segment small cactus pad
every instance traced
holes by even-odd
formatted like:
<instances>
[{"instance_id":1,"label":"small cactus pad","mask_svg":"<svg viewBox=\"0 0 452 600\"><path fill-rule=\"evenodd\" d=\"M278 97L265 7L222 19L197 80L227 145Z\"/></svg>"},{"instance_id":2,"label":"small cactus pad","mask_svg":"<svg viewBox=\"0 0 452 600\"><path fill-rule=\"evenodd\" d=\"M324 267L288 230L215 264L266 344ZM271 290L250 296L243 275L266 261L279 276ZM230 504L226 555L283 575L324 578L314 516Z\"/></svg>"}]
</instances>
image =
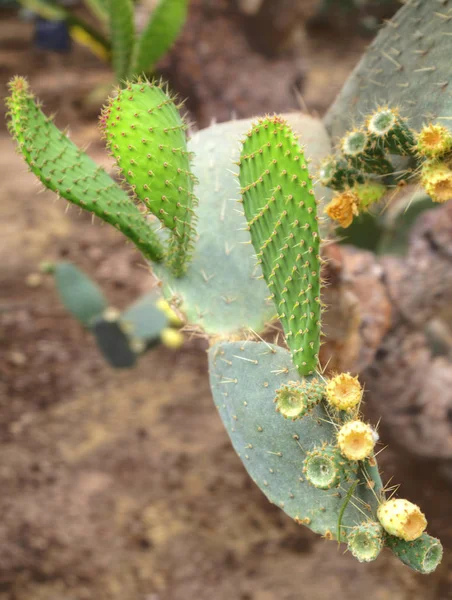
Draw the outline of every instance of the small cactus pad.
<instances>
[{"instance_id":1,"label":"small cactus pad","mask_svg":"<svg viewBox=\"0 0 452 600\"><path fill-rule=\"evenodd\" d=\"M28 84L23 78L16 77L10 84L11 94L7 101L10 132L18 144L19 152L23 155L31 170L45 186L81 208L89 211L101 219L113 225L132 241L149 260L158 261L163 260L163 248L151 226L124 191L109 177L103 169L95 164L89 156L75 145L43 114L30 91Z\"/></svg>"},{"instance_id":2,"label":"small cactus pad","mask_svg":"<svg viewBox=\"0 0 452 600\"><path fill-rule=\"evenodd\" d=\"M390 536L386 536L386 544L403 563L415 570L423 574L428 574L434 571L441 562L443 554L443 548L440 540L431 536L424 532L419 538L411 542L404 541L396 537Z\"/></svg>"},{"instance_id":3,"label":"small cactus pad","mask_svg":"<svg viewBox=\"0 0 452 600\"><path fill-rule=\"evenodd\" d=\"M348 548L354 557L361 562L370 562L376 559L384 546L384 533L380 524L372 521L368 521L352 528L348 535Z\"/></svg>"},{"instance_id":4,"label":"small cactus pad","mask_svg":"<svg viewBox=\"0 0 452 600\"><path fill-rule=\"evenodd\" d=\"M328 537L336 538L342 508L341 533L345 541L347 529L362 522L362 510L372 519L376 513L381 484L377 471L364 463L355 470L343 470L330 489L324 490L313 486L302 471L306 459L324 446L335 443L335 425L326 411L324 403L320 403L302 418L294 420L285 419L273 408L278 389L297 379L297 371L287 350L269 343L244 342L220 343L209 350L210 379L215 403L236 451L253 479L270 501L277 505L298 522L306 525L314 531ZM352 501L345 502L347 494L358 480ZM368 486L365 477L371 482L373 489Z\"/></svg>"},{"instance_id":5,"label":"small cactus pad","mask_svg":"<svg viewBox=\"0 0 452 600\"><path fill-rule=\"evenodd\" d=\"M275 400L276 408L284 417L293 419L302 417L316 405L320 402L325 392L325 385L317 378L314 377L310 379L306 378L301 382L291 382L284 384L277 390Z\"/></svg>"},{"instance_id":6,"label":"small cactus pad","mask_svg":"<svg viewBox=\"0 0 452 600\"><path fill-rule=\"evenodd\" d=\"M108 147L115 159L122 175L130 185L135 195L171 232L168 262L176 275L180 275L185 271L187 254L192 250L195 235L194 218L194 208L197 202L193 192L195 178L190 169L190 154L187 149L185 125L174 102L162 84L145 80L127 84L124 89L118 89L116 96L112 97L104 108L101 117L101 121Z\"/></svg>"},{"instance_id":7,"label":"small cactus pad","mask_svg":"<svg viewBox=\"0 0 452 600\"><path fill-rule=\"evenodd\" d=\"M92 321L101 315L108 305L107 300L98 286L83 272L70 262L57 262L53 267L51 271L54 277L56 287L61 300L67 310L86 327L89 327Z\"/></svg>"},{"instance_id":8,"label":"small cactus pad","mask_svg":"<svg viewBox=\"0 0 452 600\"><path fill-rule=\"evenodd\" d=\"M317 207L304 153L290 127L281 117L275 116L259 120L246 135L240 159L240 180L243 205L256 254L285 332L286 340L300 374L305 375L313 373L317 365L320 340L320 276L319 237Z\"/></svg>"},{"instance_id":9,"label":"small cactus pad","mask_svg":"<svg viewBox=\"0 0 452 600\"><path fill-rule=\"evenodd\" d=\"M128 335L124 329L119 318L119 313L115 316L116 311L108 308L103 315L96 319L91 325L91 330L95 337L99 349L107 362L114 368L132 368L135 364L138 356L144 348L140 347L139 352L134 348Z\"/></svg>"},{"instance_id":10,"label":"small cactus pad","mask_svg":"<svg viewBox=\"0 0 452 600\"><path fill-rule=\"evenodd\" d=\"M437 121L451 129L452 99L450 87L450 43L452 32L452 22L449 4L442 0L409 0L381 30L348 80L324 119L332 137L341 137L352 125L360 126L367 115L375 110L378 105L386 105L399 108L401 114L409 119L409 127L419 130L425 122Z\"/></svg>"}]
</instances>

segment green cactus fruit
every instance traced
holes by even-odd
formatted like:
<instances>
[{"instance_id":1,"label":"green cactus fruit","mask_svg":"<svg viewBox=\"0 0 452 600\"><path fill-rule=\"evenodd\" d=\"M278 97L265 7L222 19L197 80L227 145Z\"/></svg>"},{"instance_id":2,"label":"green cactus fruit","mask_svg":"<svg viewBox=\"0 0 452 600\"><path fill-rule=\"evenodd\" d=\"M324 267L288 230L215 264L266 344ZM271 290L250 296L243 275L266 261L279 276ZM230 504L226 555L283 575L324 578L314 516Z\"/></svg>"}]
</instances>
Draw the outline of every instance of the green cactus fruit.
<instances>
[{"instance_id":1,"label":"green cactus fruit","mask_svg":"<svg viewBox=\"0 0 452 600\"><path fill-rule=\"evenodd\" d=\"M353 527L348 534L348 548L354 557L360 562L370 562L376 559L384 546L384 533L380 524L372 521L366 521Z\"/></svg>"},{"instance_id":2,"label":"green cactus fruit","mask_svg":"<svg viewBox=\"0 0 452 600\"><path fill-rule=\"evenodd\" d=\"M305 379L301 382L290 382L281 386L277 391L274 401L276 404L276 410L280 412L284 417L293 419L302 417L320 402L325 392L325 385L316 377L311 379Z\"/></svg>"},{"instance_id":3,"label":"green cactus fruit","mask_svg":"<svg viewBox=\"0 0 452 600\"><path fill-rule=\"evenodd\" d=\"M55 284L60 298L66 309L78 320L86 327L89 327L93 320L99 317L107 307L107 300L98 286L83 272L70 262L59 262L53 265L52 273L54 276Z\"/></svg>"},{"instance_id":4,"label":"green cactus fruit","mask_svg":"<svg viewBox=\"0 0 452 600\"><path fill-rule=\"evenodd\" d=\"M405 541L393 536L386 536L386 544L401 561L413 569L423 574L428 574L433 572L441 562L443 554L443 548L440 540L431 536L424 532L421 537L411 542Z\"/></svg>"},{"instance_id":5,"label":"green cactus fruit","mask_svg":"<svg viewBox=\"0 0 452 600\"><path fill-rule=\"evenodd\" d=\"M243 145L240 161L240 177L242 200L253 245L284 329L286 340L300 375L312 374L317 366L320 341L320 279L319 234L317 218L317 206L304 154L288 124L280 117L275 116L259 120L248 133Z\"/></svg>"},{"instance_id":6,"label":"green cactus fruit","mask_svg":"<svg viewBox=\"0 0 452 600\"><path fill-rule=\"evenodd\" d=\"M416 149L421 157L434 158L440 158L452 151L452 134L446 127L436 124L430 124L423 127L417 137Z\"/></svg>"},{"instance_id":7,"label":"green cactus fruit","mask_svg":"<svg viewBox=\"0 0 452 600\"><path fill-rule=\"evenodd\" d=\"M353 168L369 173L376 174L388 174L394 171L393 167L389 160L385 157L384 153L374 140L363 130L355 130L346 134L341 142L341 147L343 154Z\"/></svg>"},{"instance_id":8,"label":"green cactus fruit","mask_svg":"<svg viewBox=\"0 0 452 600\"><path fill-rule=\"evenodd\" d=\"M414 132L408 126L407 121L400 116L398 110L387 108L380 108L373 113L366 121L367 129L372 139L381 150L393 154L405 156L416 154L415 142L416 143Z\"/></svg>"},{"instance_id":9,"label":"green cactus fruit","mask_svg":"<svg viewBox=\"0 0 452 600\"><path fill-rule=\"evenodd\" d=\"M452 199L452 170L447 163L441 160L437 160L433 159L424 163L421 170L421 183L426 193L429 195L433 202L442 203Z\"/></svg>"},{"instance_id":10,"label":"green cactus fruit","mask_svg":"<svg viewBox=\"0 0 452 600\"><path fill-rule=\"evenodd\" d=\"M365 179L363 174L359 171L350 166L349 162L341 156L329 156L321 165L319 171L319 179L322 184L337 191L342 191L347 187L351 187L356 183L364 183Z\"/></svg>"},{"instance_id":11,"label":"green cactus fruit","mask_svg":"<svg viewBox=\"0 0 452 600\"><path fill-rule=\"evenodd\" d=\"M311 485L302 471L306 456L325 445L334 445L336 437L336 424L331 418L323 401L316 405L302 418L294 420L284 419L274 408L274 399L279 388L297 379L297 371L287 350L264 342L242 342L220 342L209 350L209 365L211 386L215 403L235 449L250 475L270 501L278 506L299 523L305 524L314 531L330 539L336 538L339 528L344 541L350 528L363 520L363 512L374 521L382 486L377 467L372 467L366 462L350 465L343 459L338 460L342 473L338 487L324 490Z\"/></svg>"},{"instance_id":12,"label":"green cactus fruit","mask_svg":"<svg viewBox=\"0 0 452 600\"><path fill-rule=\"evenodd\" d=\"M331 445L326 445L321 448L315 448L311 451L307 451L303 464L303 473L309 483L317 488L325 490L338 487L343 476L343 470L341 466L342 458L336 447Z\"/></svg>"},{"instance_id":13,"label":"green cactus fruit","mask_svg":"<svg viewBox=\"0 0 452 600\"><path fill-rule=\"evenodd\" d=\"M23 155L31 170L45 186L81 208L91 212L101 219L113 225L132 241L149 260L161 261L164 255L163 248L154 230L124 191L85 153L71 142L41 111L29 89L28 83L22 78L16 77L10 83L11 94L7 101L10 132L18 144L19 152Z\"/></svg>"},{"instance_id":14,"label":"green cactus fruit","mask_svg":"<svg viewBox=\"0 0 452 600\"><path fill-rule=\"evenodd\" d=\"M130 83L109 100L102 112L101 123L109 150L114 157L122 175L130 185L135 195L170 231L170 237L167 263L177 276L181 276L186 270L188 257L192 250L196 233L194 209L197 203L193 190L195 178L190 169L191 154L187 151L186 126L179 114L178 109L162 83L140 80L135 83Z\"/></svg>"},{"instance_id":15,"label":"green cactus fruit","mask_svg":"<svg viewBox=\"0 0 452 600\"><path fill-rule=\"evenodd\" d=\"M368 179L362 183L356 183L351 190L359 197L359 208L362 210L368 208L381 200L387 191L386 186L376 181Z\"/></svg>"},{"instance_id":16,"label":"green cactus fruit","mask_svg":"<svg viewBox=\"0 0 452 600\"><path fill-rule=\"evenodd\" d=\"M409 119L410 128L419 130L426 120L437 121L451 129L452 97L449 91L450 85L450 43L452 32L452 21L449 8L446 1L413 0L404 4L393 18L383 27L346 83L324 119L332 137L341 137L353 125L361 125L365 116L374 110L377 104L397 107L402 115Z\"/></svg>"}]
</instances>

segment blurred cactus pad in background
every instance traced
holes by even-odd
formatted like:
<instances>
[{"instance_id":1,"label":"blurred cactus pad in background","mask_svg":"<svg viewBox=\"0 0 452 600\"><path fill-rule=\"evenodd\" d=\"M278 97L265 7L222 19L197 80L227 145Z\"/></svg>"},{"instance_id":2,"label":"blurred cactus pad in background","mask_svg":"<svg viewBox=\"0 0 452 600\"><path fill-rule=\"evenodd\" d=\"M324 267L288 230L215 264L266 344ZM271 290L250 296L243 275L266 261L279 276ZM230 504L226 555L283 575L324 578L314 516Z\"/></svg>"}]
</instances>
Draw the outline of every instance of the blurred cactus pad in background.
<instances>
[{"instance_id":1,"label":"blurred cactus pad in background","mask_svg":"<svg viewBox=\"0 0 452 600\"><path fill-rule=\"evenodd\" d=\"M346 547L361 562L373 561L386 546L409 567L427 575L436 569L443 555L440 541L426 533L427 519L418 506L394 495L394 489L383 484L377 465L379 434L362 416L363 387L349 372L327 373L319 361L323 304L322 297L322 238L338 224L346 231L364 213L377 222L381 211L398 198L409 182L419 187L430 206L452 200L452 159L450 75L446 56L452 29L452 13L446 2L411 0L382 29L325 118L325 124L311 117L270 115L258 119L226 122L197 132L187 141L187 125L180 113L182 106L163 83L139 77L117 89L101 112L100 125L108 149L117 166L123 186L114 181L45 116L24 79L14 78L8 102L10 131L29 166L45 187L118 229L143 255L160 281L164 297L188 330L208 338L210 380L214 401L237 454L262 492L298 523ZM325 213L333 220L321 222Z\"/></svg>"}]
</instances>

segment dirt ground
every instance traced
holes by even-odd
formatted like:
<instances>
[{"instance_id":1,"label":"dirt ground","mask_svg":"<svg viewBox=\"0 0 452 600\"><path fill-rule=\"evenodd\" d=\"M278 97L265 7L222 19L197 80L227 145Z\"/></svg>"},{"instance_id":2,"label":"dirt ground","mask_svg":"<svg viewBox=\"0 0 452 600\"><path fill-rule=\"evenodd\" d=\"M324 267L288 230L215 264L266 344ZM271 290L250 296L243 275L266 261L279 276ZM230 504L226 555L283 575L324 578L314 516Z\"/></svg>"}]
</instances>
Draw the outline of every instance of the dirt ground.
<instances>
[{"instance_id":1,"label":"dirt ground","mask_svg":"<svg viewBox=\"0 0 452 600\"><path fill-rule=\"evenodd\" d=\"M45 192L41 194L2 127L0 134L1 177L0 196L0 337L0 600L239 600L354 599L383 600L452 599L449 550L438 572L428 577L415 575L386 552L374 564L360 565L352 557L298 525L266 500L249 478L233 450L212 402L208 385L205 350L200 341L188 341L179 352L159 349L145 355L134 370L119 372L107 367L91 338L60 306L50 279L35 276L42 259L70 259L98 280L115 306L123 307L151 284L139 255L111 228L104 227ZM296 108L298 101L293 86L298 84L309 110L323 113L367 42L356 39L352 44L330 39L327 34L306 34L303 57L270 59L251 51L238 33L238 43L252 65L268 64L269 74L258 82L254 96L244 94L246 71L236 74L240 82L229 96L218 92L227 81L228 65L222 63L201 81L197 56L191 56L188 67L180 57L192 38L191 29L161 66L177 90L186 95L196 86L189 109L203 126L214 117L222 120L234 111L244 117L256 112ZM33 52L29 43L32 28L6 13L0 24L0 86L16 72L27 76L61 126L70 123L75 142L90 145L90 155L107 165L95 124L96 105L86 105L87 94L97 83L109 81L109 71L81 48L68 56L50 56ZM383 468L405 482L402 489L425 508L433 534L452 541L449 515L452 491L433 465L420 465L390 449L384 453ZM220 18L225 31L238 32L234 18ZM276 107L274 94L275 77L281 77Z\"/></svg>"}]
</instances>

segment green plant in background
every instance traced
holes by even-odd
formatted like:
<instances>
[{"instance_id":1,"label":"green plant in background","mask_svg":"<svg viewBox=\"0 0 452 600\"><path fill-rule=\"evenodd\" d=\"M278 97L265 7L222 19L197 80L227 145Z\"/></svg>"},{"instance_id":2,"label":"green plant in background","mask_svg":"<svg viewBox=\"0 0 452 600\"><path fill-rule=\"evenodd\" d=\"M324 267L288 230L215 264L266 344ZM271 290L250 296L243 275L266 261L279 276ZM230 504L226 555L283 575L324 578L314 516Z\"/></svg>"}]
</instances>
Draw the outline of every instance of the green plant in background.
<instances>
[{"instance_id":1,"label":"green plant in background","mask_svg":"<svg viewBox=\"0 0 452 600\"><path fill-rule=\"evenodd\" d=\"M142 73L152 73L158 60L171 48L186 20L189 0L159 0L141 33L137 33L135 25L135 8L133 0L85 0L86 6L99 23L99 27L95 28L68 8L62 6L54 0L19 0L21 5L46 19L66 22L71 36L77 42L88 47L91 51L102 59L111 62L118 82Z\"/></svg>"},{"instance_id":2,"label":"green plant in background","mask_svg":"<svg viewBox=\"0 0 452 600\"><path fill-rule=\"evenodd\" d=\"M53 275L58 294L65 308L85 327L92 332L99 348L107 362L114 368L129 368L135 365L138 357L159 343L175 349L183 344L183 336L178 330L183 324L161 295L158 290L152 290L144 295L122 312L112 307L99 287L87 275L70 262L44 263L41 270Z\"/></svg>"}]
</instances>

